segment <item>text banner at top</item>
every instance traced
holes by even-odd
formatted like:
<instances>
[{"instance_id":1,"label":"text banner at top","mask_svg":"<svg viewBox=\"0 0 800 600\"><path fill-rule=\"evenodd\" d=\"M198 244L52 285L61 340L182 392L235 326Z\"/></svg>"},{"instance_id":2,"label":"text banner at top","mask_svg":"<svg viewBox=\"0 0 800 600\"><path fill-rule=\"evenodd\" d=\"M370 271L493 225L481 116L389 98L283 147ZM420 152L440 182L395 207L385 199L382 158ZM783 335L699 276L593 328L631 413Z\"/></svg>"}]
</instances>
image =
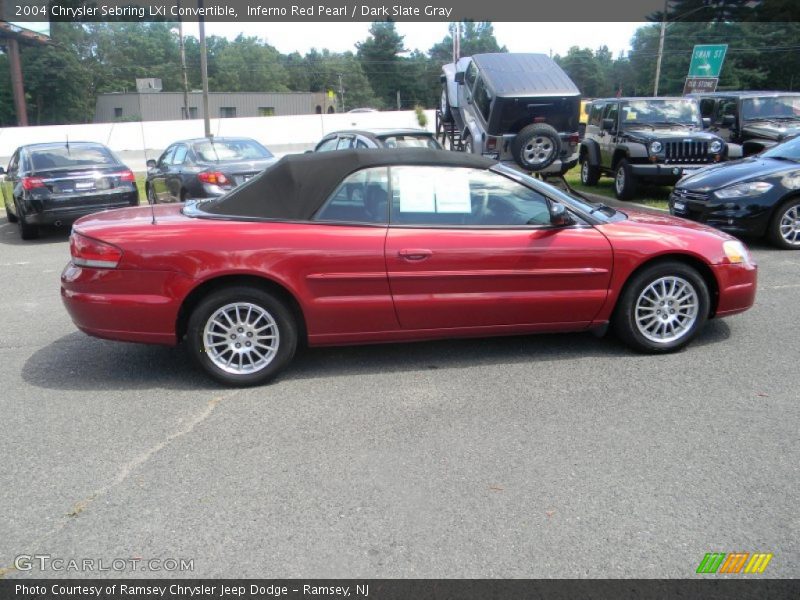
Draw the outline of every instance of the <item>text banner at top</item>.
<instances>
[{"instance_id":1,"label":"text banner at top","mask_svg":"<svg viewBox=\"0 0 800 600\"><path fill-rule=\"evenodd\" d=\"M208 21L243 21L330 22L391 20L402 21L502 21L531 22L531 36L536 36L537 22L641 22L660 19L664 4L663 0L615 0L611 2L598 2L594 0L575 0L571 2L521 2L514 0L405 0L395 5L376 0L314 0L306 2L295 0L18 0L0 0L0 20L12 22L73 21L115 21L138 22L167 21L198 21L201 17ZM683 4L667 2L667 21L800 21L800 3L779 3L757 0L744 3L739 0L720 0L700 9L685 9Z\"/></svg>"}]
</instances>

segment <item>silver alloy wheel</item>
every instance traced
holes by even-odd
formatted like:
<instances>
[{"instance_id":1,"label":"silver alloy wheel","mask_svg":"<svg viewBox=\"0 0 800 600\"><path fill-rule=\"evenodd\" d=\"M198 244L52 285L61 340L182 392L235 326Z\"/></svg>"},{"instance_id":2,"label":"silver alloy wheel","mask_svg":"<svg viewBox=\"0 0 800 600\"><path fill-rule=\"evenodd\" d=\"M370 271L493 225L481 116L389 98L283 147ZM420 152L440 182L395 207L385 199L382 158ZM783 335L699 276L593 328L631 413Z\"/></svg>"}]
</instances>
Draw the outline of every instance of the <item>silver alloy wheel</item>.
<instances>
[{"instance_id":1,"label":"silver alloy wheel","mask_svg":"<svg viewBox=\"0 0 800 600\"><path fill-rule=\"evenodd\" d=\"M624 167L618 167L615 178L615 188L617 193L621 195L625 187L626 181L626 176Z\"/></svg>"},{"instance_id":2,"label":"silver alloy wheel","mask_svg":"<svg viewBox=\"0 0 800 600\"><path fill-rule=\"evenodd\" d=\"M634 310L634 318L638 331L651 342L660 343L669 343L680 339L689 332L697 319L700 303L697 291L688 280L677 276L663 276L650 283L637 298Z\"/></svg>"},{"instance_id":3,"label":"silver alloy wheel","mask_svg":"<svg viewBox=\"0 0 800 600\"><path fill-rule=\"evenodd\" d=\"M523 158L528 164L537 165L544 163L549 160L555 150L554 144L549 137L541 136L536 136L529 141L527 145L523 149Z\"/></svg>"},{"instance_id":4,"label":"silver alloy wheel","mask_svg":"<svg viewBox=\"0 0 800 600\"><path fill-rule=\"evenodd\" d=\"M223 371L236 375L246 375L260 371L272 362L278 350L280 337L276 321L270 313L260 306L246 302L237 302L222 306L212 314L206 322L203 333L203 346L210 360Z\"/></svg>"},{"instance_id":5,"label":"silver alloy wheel","mask_svg":"<svg viewBox=\"0 0 800 600\"><path fill-rule=\"evenodd\" d=\"M779 225L779 231L782 238L789 244L793 246L800 246L800 205L794 205L789 208L781 217Z\"/></svg>"}]
</instances>

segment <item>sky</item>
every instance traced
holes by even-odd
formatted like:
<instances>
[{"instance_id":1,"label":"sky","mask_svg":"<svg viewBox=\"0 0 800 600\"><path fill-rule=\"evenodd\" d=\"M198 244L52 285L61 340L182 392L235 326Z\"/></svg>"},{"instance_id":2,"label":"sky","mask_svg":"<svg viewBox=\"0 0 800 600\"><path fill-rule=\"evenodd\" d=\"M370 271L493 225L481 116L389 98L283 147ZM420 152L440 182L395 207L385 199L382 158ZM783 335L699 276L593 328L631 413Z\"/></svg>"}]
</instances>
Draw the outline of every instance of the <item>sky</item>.
<instances>
[{"instance_id":1,"label":"sky","mask_svg":"<svg viewBox=\"0 0 800 600\"><path fill-rule=\"evenodd\" d=\"M622 52L628 52L634 31L643 23L603 23L601 28L597 23L535 23L493 22L497 41L513 52L536 52L565 55L571 46L587 47L593 50L603 45L607 45L615 57ZM334 52L355 51L355 42L366 40L371 23L367 22L343 23L220 23L206 23L206 36L217 35L234 39L239 33L264 39L282 53L298 52L304 54L312 48L322 49L326 48ZM405 46L408 50L418 49L425 52L447 35L449 24L445 22L425 23L398 22L395 27L404 38ZM198 36L197 23L185 23L184 34Z\"/></svg>"}]
</instances>

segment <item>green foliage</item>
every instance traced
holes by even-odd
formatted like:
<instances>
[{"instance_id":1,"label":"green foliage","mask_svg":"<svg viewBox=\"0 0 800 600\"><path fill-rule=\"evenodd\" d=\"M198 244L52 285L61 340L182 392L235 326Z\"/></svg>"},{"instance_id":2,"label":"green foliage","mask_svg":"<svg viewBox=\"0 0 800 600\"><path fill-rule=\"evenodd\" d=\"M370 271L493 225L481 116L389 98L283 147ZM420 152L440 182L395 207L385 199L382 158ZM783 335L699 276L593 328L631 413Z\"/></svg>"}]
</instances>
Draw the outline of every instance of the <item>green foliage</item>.
<instances>
[{"instance_id":1,"label":"green foliage","mask_svg":"<svg viewBox=\"0 0 800 600\"><path fill-rule=\"evenodd\" d=\"M414 110L415 110L415 115L418 123L420 127L425 128L428 122L427 117L422 106L417 105Z\"/></svg>"}]
</instances>

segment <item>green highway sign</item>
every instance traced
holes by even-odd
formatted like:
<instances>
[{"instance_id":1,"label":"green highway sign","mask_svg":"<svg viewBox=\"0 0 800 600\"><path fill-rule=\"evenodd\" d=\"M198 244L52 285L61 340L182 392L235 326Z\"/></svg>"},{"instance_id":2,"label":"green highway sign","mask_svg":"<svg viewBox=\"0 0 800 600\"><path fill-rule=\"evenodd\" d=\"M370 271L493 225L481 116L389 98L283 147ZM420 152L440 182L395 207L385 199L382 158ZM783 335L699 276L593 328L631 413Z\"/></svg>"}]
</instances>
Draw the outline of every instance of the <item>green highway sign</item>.
<instances>
[{"instance_id":1,"label":"green highway sign","mask_svg":"<svg viewBox=\"0 0 800 600\"><path fill-rule=\"evenodd\" d=\"M719 77L727 49L727 44L720 44L718 45L695 45L692 54L688 77L697 77L702 78Z\"/></svg>"}]
</instances>

